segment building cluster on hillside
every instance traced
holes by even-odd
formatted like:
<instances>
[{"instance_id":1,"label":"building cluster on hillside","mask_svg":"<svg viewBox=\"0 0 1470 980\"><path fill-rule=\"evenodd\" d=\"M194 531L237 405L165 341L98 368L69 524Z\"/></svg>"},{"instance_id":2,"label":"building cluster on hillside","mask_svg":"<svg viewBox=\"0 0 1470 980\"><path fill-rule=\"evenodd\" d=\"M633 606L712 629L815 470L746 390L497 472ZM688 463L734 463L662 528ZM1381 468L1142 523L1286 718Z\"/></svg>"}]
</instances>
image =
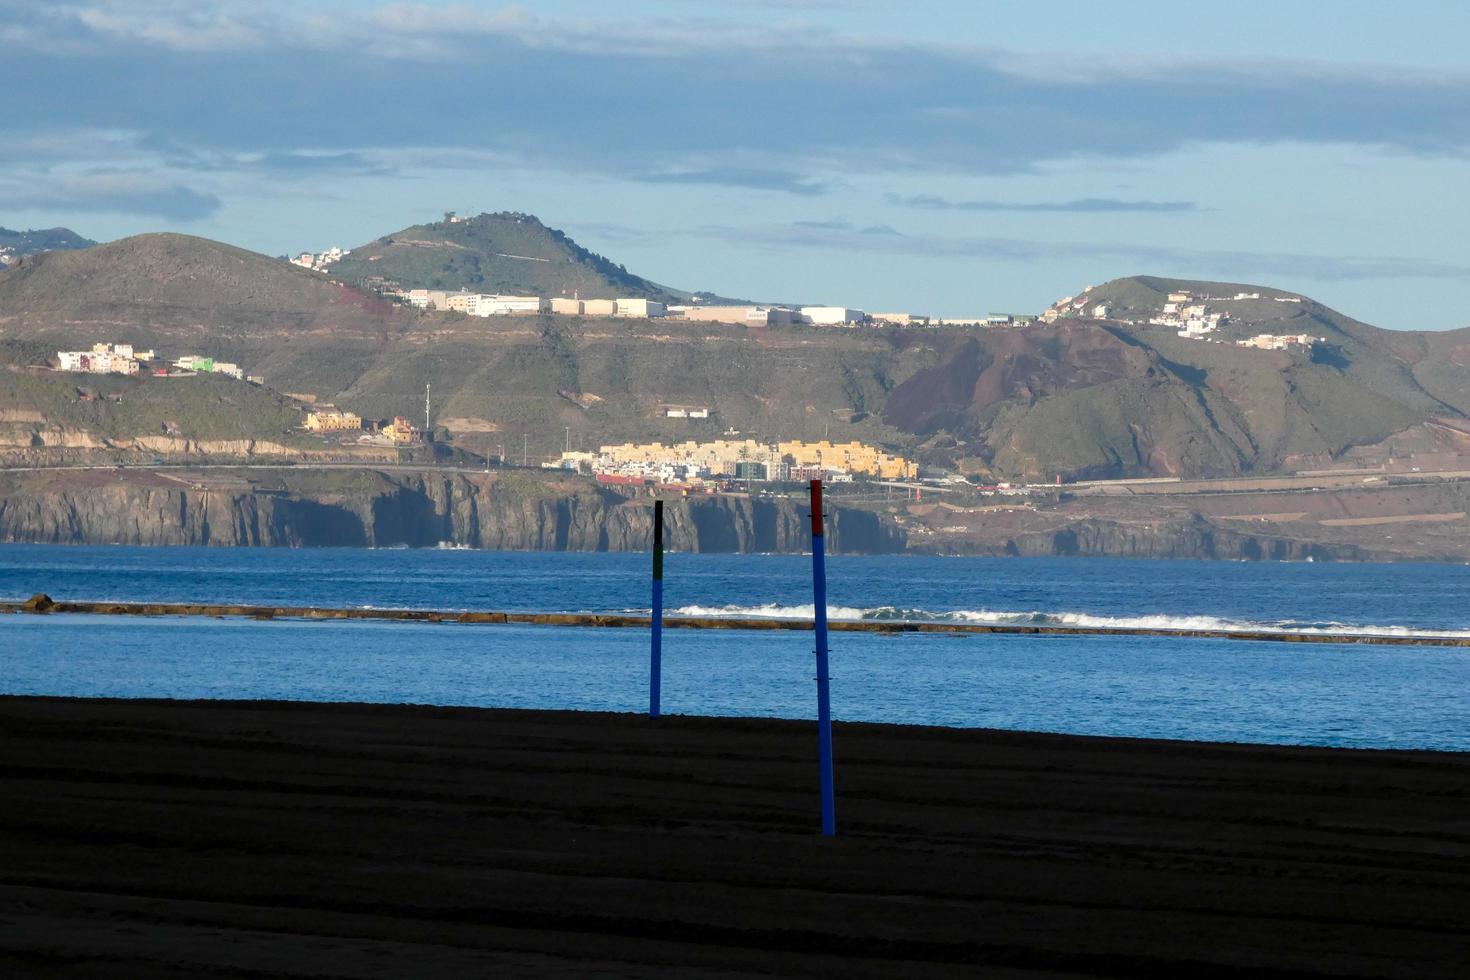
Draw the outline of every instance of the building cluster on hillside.
<instances>
[{"instance_id":1,"label":"building cluster on hillside","mask_svg":"<svg viewBox=\"0 0 1470 980\"><path fill-rule=\"evenodd\" d=\"M1168 293L1160 315L1149 318L1149 323L1175 329L1178 336L1193 339L1198 339L1216 331L1222 323L1228 321L1228 313L1220 311L1211 311L1206 303L1194 297L1188 292Z\"/></svg>"},{"instance_id":2,"label":"building cluster on hillside","mask_svg":"<svg viewBox=\"0 0 1470 980\"><path fill-rule=\"evenodd\" d=\"M416 442L422 433L404 416L394 416L391 420L379 423L367 422L356 413L341 410L334 407L323 406L319 409L307 412L302 424L304 430L317 434L366 431L358 440L365 442L385 442L398 445Z\"/></svg>"},{"instance_id":3,"label":"building cluster on hillside","mask_svg":"<svg viewBox=\"0 0 1470 980\"><path fill-rule=\"evenodd\" d=\"M59 371L104 374L140 375L147 365L149 375L160 377L178 377L204 373L220 374L255 384L263 384L263 377L247 376L237 364L216 360L210 356L188 355L175 359L170 367L157 364L157 358L154 350L137 350L130 344L103 342L94 344L90 351L57 351L57 359Z\"/></svg>"},{"instance_id":4,"label":"building cluster on hillside","mask_svg":"<svg viewBox=\"0 0 1470 980\"><path fill-rule=\"evenodd\" d=\"M1313 337L1309 335L1282 335L1260 334L1251 338L1235 341L1238 346L1267 350L1282 350L1292 347L1311 347L1317 343L1325 343L1326 337Z\"/></svg>"},{"instance_id":5,"label":"building cluster on hillside","mask_svg":"<svg viewBox=\"0 0 1470 980\"><path fill-rule=\"evenodd\" d=\"M327 266L340 260L351 253L347 250L334 246L321 253L304 252L289 259L290 263L313 271L326 272Z\"/></svg>"},{"instance_id":6,"label":"building cluster on hillside","mask_svg":"<svg viewBox=\"0 0 1470 980\"><path fill-rule=\"evenodd\" d=\"M1204 339L1232 320L1231 311L1211 308L1210 304L1268 300L1280 303L1301 304L1304 298L1298 296L1264 296L1259 292L1237 292L1232 295L1213 296L1196 294L1190 291L1169 292L1159 313L1150 317L1146 323L1173 329L1178 336L1190 339ZM1107 301L1095 302L1088 295L1096 287L1088 285L1080 296L1065 296L1041 314L1040 321L1051 324L1062 318L1120 319L1124 322L1137 324L1145 321L1116 317L1113 304Z\"/></svg>"},{"instance_id":7,"label":"building cluster on hillside","mask_svg":"<svg viewBox=\"0 0 1470 980\"><path fill-rule=\"evenodd\" d=\"M130 344L95 343L89 351L57 351L57 358L60 371L105 374L139 375L142 366L154 359L154 351L137 351Z\"/></svg>"},{"instance_id":8,"label":"building cluster on hillside","mask_svg":"<svg viewBox=\"0 0 1470 980\"><path fill-rule=\"evenodd\" d=\"M691 441L670 445L659 443L604 445L596 452L565 452L556 466L590 472L609 482L652 482L670 484L720 483L732 480L765 482L806 481L817 478L840 483L859 475L883 479L915 479L918 466L903 458L855 441L847 443L787 441L769 442L746 440Z\"/></svg>"},{"instance_id":9,"label":"building cluster on hillside","mask_svg":"<svg viewBox=\"0 0 1470 980\"><path fill-rule=\"evenodd\" d=\"M1088 316L1087 306L1090 300L1087 295L1096 287L1088 285L1079 296L1066 296L1055 302L1038 317L1041 322L1050 324L1064 318L1082 318ZM1105 319L1111 316L1111 308L1107 303L1095 304L1092 313L1092 318Z\"/></svg>"},{"instance_id":10,"label":"building cluster on hillside","mask_svg":"<svg viewBox=\"0 0 1470 980\"><path fill-rule=\"evenodd\" d=\"M172 363L175 368L185 372L218 374L234 378L238 380L245 380L244 371L236 363L217 360L211 356L199 355L186 355L175 359Z\"/></svg>"}]
</instances>

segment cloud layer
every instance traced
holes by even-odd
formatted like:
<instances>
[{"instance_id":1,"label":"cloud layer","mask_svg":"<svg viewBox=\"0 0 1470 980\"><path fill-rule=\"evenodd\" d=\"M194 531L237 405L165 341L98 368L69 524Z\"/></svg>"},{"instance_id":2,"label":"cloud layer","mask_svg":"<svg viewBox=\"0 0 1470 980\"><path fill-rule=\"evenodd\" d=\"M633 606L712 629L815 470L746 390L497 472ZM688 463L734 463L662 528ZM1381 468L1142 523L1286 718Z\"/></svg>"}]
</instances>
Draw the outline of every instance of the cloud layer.
<instances>
[{"instance_id":1,"label":"cloud layer","mask_svg":"<svg viewBox=\"0 0 1470 980\"><path fill-rule=\"evenodd\" d=\"M705 225L689 233L741 245L762 246L781 245L841 253L859 251L937 259L965 259L1036 263L1080 259L1098 262L1121 260L1138 269L1150 269L1160 274L1189 274L1201 272L1217 276L1304 278L1322 281L1417 279L1462 280L1470 277L1470 265L1405 259L1388 256L1340 256L1278 252L1199 249L1181 245L1036 240L1001 237L906 235L885 226L856 228L844 222L796 222L784 225L750 226Z\"/></svg>"},{"instance_id":2,"label":"cloud layer","mask_svg":"<svg viewBox=\"0 0 1470 980\"><path fill-rule=\"evenodd\" d=\"M1179 213L1199 210L1192 201L1180 201L1123 200L1111 198L1087 198L1064 201L1037 202L987 200L953 200L934 195L890 196L889 202L912 208L941 211L1048 213Z\"/></svg>"},{"instance_id":3,"label":"cloud layer","mask_svg":"<svg viewBox=\"0 0 1470 980\"><path fill-rule=\"evenodd\" d=\"M986 49L877 42L816 29L795 33L687 19L605 21L539 16L523 10L391 4L354 12L291 15L248 4L160 1L37 4L0 0L0 49L13 85L5 126L22 134L65 118L78 128L122 130L233 158L321 151L329 156L408 147L495 151L525 162L668 182L703 182L815 195L829 172L1003 174L1032 171L1040 162L1084 156L1151 156L1201 141L1354 143L1418 154L1463 154L1470 146L1470 76L1301 63L1058 56L1045 59ZM1034 210L1105 210L1102 198L1036 206ZM1135 210L1167 210L1183 202L1142 202Z\"/></svg>"}]
</instances>

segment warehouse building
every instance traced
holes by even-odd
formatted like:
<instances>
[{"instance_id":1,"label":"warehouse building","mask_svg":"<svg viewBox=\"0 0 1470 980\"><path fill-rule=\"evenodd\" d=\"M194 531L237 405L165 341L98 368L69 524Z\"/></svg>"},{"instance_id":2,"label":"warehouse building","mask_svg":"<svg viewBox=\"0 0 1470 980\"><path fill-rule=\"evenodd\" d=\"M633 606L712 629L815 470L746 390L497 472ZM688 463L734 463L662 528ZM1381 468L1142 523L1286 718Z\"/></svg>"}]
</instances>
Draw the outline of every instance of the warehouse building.
<instances>
[{"instance_id":1,"label":"warehouse building","mask_svg":"<svg viewBox=\"0 0 1470 980\"><path fill-rule=\"evenodd\" d=\"M665 315L666 311L664 304L641 298L620 298L615 301L615 315L619 317L636 318L644 318L659 317Z\"/></svg>"},{"instance_id":2,"label":"warehouse building","mask_svg":"<svg viewBox=\"0 0 1470 980\"><path fill-rule=\"evenodd\" d=\"M802 321L816 325L839 326L852 325L862 323L866 318L864 311L842 307L818 306L803 306L800 310Z\"/></svg>"}]
</instances>

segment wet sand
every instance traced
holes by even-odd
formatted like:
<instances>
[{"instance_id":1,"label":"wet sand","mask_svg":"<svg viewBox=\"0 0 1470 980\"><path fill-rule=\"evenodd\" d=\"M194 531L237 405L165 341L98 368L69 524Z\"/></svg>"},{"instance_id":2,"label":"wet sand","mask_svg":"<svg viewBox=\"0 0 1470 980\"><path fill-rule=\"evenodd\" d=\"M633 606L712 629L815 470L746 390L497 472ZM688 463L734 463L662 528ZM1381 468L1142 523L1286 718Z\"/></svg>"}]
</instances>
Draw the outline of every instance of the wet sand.
<instances>
[{"instance_id":1,"label":"wet sand","mask_svg":"<svg viewBox=\"0 0 1470 980\"><path fill-rule=\"evenodd\" d=\"M1281 748L852 724L836 725L839 838L816 835L815 730L812 723L392 706L0 698L0 974L9 976L538 977L1333 976L1465 977L1470 956L1470 754Z\"/></svg>"}]
</instances>

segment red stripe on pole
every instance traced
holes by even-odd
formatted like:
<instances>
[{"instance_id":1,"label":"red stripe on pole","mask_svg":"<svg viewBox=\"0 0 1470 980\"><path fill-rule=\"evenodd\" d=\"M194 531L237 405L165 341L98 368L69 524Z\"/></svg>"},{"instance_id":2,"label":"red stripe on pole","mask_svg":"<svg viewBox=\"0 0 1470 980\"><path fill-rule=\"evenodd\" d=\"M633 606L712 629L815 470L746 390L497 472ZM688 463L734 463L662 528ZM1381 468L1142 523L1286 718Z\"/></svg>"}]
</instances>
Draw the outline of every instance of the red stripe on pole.
<instances>
[{"instance_id":1,"label":"red stripe on pole","mask_svg":"<svg viewBox=\"0 0 1470 980\"><path fill-rule=\"evenodd\" d=\"M818 479L810 480L811 498L811 506L812 532L813 536L822 536L823 530L822 497L822 481Z\"/></svg>"}]
</instances>

